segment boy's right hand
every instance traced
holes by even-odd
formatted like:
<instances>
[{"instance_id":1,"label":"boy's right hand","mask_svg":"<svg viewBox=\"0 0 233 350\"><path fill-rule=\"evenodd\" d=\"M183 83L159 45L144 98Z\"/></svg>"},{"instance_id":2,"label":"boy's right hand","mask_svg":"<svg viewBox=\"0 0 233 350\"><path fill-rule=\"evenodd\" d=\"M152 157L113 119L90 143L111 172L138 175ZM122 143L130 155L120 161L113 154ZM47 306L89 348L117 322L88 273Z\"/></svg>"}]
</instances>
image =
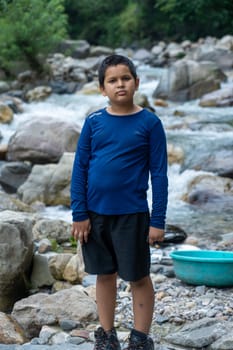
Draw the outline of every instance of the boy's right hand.
<instances>
[{"instance_id":1,"label":"boy's right hand","mask_svg":"<svg viewBox=\"0 0 233 350\"><path fill-rule=\"evenodd\" d=\"M88 240L88 236L90 232L91 228L90 220L88 219L86 220L77 222L73 222L71 231L71 235L75 238L73 239L79 240L81 244L86 243Z\"/></svg>"}]
</instances>

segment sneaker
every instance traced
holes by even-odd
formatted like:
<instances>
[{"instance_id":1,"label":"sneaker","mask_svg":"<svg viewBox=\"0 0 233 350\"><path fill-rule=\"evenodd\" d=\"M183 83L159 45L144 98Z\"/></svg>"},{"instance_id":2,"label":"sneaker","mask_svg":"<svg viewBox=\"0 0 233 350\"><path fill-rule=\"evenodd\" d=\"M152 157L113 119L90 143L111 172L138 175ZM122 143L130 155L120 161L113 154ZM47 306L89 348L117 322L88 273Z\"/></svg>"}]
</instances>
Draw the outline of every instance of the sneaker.
<instances>
[{"instance_id":1,"label":"sneaker","mask_svg":"<svg viewBox=\"0 0 233 350\"><path fill-rule=\"evenodd\" d=\"M113 329L107 332L106 331L107 339L106 350L120 350L121 348L117 335L115 328L113 328Z\"/></svg>"},{"instance_id":2,"label":"sneaker","mask_svg":"<svg viewBox=\"0 0 233 350\"><path fill-rule=\"evenodd\" d=\"M151 337L147 336L148 337L144 340L141 340L140 337L131 334L129 338L128 346L127 346L125 350L154 350L154 343Z\"/></svg>"},{"instance_id":3,"label":"sneaker","mask_svg":"<svg viewBox=\"0 0 233 350\"><path fill-rule=\"evenodd\" d=\"M94 332L95 340L94 350L120 350L120 345L119 340L118 340L116 331L114 328L111 330L107 332L106 333L102 327L100 327Z\"/></svg>"}]
</instances>

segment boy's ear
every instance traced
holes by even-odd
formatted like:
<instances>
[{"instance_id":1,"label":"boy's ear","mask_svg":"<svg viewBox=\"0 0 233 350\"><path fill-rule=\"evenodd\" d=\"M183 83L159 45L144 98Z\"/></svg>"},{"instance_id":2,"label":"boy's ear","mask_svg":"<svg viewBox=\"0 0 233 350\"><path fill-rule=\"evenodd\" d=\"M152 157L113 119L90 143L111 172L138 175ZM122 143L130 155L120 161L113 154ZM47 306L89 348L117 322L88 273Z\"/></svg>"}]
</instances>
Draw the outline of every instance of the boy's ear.
<instances>
[{"instance_id":1,"label":"boy's ear","mask_svg":"<svg viewBox=\"0 0 233 350\"><path fill-rule=\"evenodd\" d=\"M140 81L139 78L136 78L135 82L136 90L138 90Z\"/></svg>"},{"instance_id":2,"label":"boy's ear","mask_svg":"<svg viewBox=\"0 0 233 350\"><path fill-rule=\"evenodd\" d=\"M103 86L99 86L99 89L102 95L105 96L106 96L105 90Z\"/></svg>"}]
</instances>

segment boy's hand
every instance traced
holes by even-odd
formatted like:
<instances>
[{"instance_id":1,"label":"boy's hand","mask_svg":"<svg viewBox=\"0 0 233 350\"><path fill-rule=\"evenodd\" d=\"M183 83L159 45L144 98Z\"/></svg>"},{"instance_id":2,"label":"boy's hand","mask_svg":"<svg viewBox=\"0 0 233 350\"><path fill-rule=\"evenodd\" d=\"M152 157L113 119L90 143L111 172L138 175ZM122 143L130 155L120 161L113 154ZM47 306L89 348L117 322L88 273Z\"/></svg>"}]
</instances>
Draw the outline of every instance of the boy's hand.
<instances>
[{"instance_id":1,"label":"boy's hand","mask_svg":"<svg viewBox=\"0 0 233 350\"><path fill-rule=\"evenodd\" d=\"M81 244L86 243L88 240L88 236L90 232L91 228L90 220L88 219L83 221L77 222L73 222L71 231L71 235L75 238L73 239L79 240Z\"/></svg>"},{"instance_id":2,"label":"boy's hand","mask_svg":"<svg viewBox=\"0 0 233 350\"><path fill-rule=\"evenodd\" d=\"M149 234L148 239L150 245L152 246L156 243L154 242L162 242L164 239L164 235L165 231L162 229L160 229L150 226L149 230Z\"/></svg>"}]
</instances>

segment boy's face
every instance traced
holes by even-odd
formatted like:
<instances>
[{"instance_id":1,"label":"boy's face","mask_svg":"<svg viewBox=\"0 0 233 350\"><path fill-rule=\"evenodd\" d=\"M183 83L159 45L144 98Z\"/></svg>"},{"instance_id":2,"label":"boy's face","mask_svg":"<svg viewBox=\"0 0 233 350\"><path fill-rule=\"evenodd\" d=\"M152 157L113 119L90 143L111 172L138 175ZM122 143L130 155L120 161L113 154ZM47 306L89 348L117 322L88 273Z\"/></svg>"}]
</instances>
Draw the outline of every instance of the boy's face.
<instances>
[{"instance_id":1,"label":"boy's face","mask_svg":"<svg viewBox=\"0 0 233 350\"><path fill-rule=\"evenodd\" d=\"M128 103L132 103L134 94L137 89L139 85L139 78L134 78L129 69L128 66L121 64L117 65L108 67L105 73L104 84L100 89L103 95L109 98L111 103L115 103L116 104L121 103L123 104Z\"/></svg>"}]
</instances>

